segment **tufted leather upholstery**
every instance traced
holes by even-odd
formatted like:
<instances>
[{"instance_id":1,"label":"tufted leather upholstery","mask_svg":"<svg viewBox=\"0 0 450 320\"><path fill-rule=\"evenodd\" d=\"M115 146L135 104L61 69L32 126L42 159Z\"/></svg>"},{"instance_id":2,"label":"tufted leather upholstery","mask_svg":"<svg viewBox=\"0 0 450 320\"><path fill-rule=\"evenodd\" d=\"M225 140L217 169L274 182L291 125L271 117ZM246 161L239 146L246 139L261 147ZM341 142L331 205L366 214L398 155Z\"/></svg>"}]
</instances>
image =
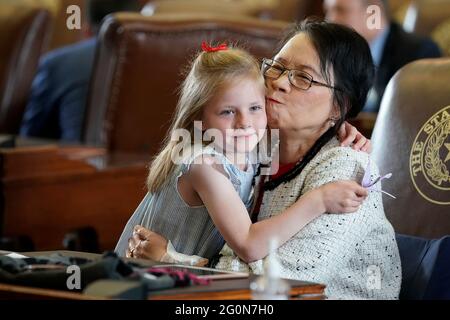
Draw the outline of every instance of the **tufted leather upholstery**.
<instances>
[{"instance_id":1,"label":"tufted leather upholstery","mask_svg":"<svg viewBox=\"0 0 450 320\"><path fill-rule=\"evenodd\" d=\"M177 101L177 89L182 79L181 71L188 61L199 49L203 39L216 43L224 41L238 42L258 57L271 56L278 43L286 24L279 22L264 22L248 18L229 18L210 16L172 15L157 15L150 17L144 17L138 14L126 13L119 13L106 19L100 31L96 63L92 83L85 132L85 139L87 143L104 145L110 150L154 154L158 150L165 135Z\"/></svg>"},{"instance_id":2,"label":"tufted leather upholstery","mask_svg":"<svg viewBox=\"0 0 450 320\"><path fill-rule=\"evenodd\" d=\"M7 133L14 134L18 132L20 124L27 101L30 88L38 63L40 55L45 47L49 35L48 30L51 18L50 14L47 10L24 6L17 6L9 4L0 5L0 121L0 133Z\"/></svg>"},{"instance_id":3,"label":"tufted leather upholstery","mask_svg":"<svg viewBox=\"0 0 450 320\"><path fill-rule=\"evenodd\" d=\"M385 212L398 233L429 238L437 238L450 234L450 58L437 59L416 61L402 68L391 80L384 95L372 138L374 148L372 154L382 173L393 172L393 177L384 184L383 189L397 196L396 200L386 197L384 199Z\"/></svg>"}]
</instances>

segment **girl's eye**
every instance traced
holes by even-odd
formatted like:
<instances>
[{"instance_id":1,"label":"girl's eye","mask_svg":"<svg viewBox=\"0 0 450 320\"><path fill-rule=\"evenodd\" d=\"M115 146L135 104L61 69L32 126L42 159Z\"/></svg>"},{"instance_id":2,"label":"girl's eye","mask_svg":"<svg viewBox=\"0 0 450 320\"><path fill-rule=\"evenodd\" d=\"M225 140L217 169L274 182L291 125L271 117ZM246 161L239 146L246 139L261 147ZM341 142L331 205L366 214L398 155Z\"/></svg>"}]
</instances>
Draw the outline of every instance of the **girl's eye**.
<instances>
[{"instance_id":1,"label":"girl's eye","mask_svg":"<svg viewBox=\"0 0 450 320\"><path fill-rule=\"evenodd\" d=\"M255 111L262 110L262 106L260 105L254 105L256 106L251 106L250 109L251 111Z\"/></svg>"},{"instance_id":2,"label":"girl's eye","mask_svg":"<svg viewBox=\"0 0 450 320\"><path fill-rule=\"evenodd\" d=\"M235 112L232 110L224 110L220 112L220 115L231 115Z\"/></svg>"}]
</instances>

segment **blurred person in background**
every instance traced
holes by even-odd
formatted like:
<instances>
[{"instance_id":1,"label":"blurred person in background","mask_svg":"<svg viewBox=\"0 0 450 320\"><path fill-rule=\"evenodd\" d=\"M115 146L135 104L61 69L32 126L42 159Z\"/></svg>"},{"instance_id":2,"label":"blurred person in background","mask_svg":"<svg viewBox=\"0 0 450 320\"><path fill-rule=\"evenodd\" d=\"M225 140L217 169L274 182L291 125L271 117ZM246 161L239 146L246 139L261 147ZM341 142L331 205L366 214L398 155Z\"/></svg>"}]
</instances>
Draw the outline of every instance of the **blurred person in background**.
<instances>
[{"instance_id":1,"label":"blurred person in background","mask_svg":"<svg viewBox=\"0 0 450 320\"><path fill-rule=\"evenodd\" d=\"M41 58L37 73L33 81L29 100L25 111L20 130L20 136L27 136L61 140L67 142L81 142L82 130L90 80L94 62L96 43L96 35L105 16L112 13L122 11L139 11L142 3L136 0L86 0L86 12L82 20L82 27L85 31L88 39L80 42L57 49L49 52Z\"/></svg>"},{"instance_id":2,"label":"blurred person in background","mask_svg":"<svg viewBox=\"0 0 450 320\"><path fill-rule=\"evenodd\" d=\"M389 81L398 70L405 65L415 60L440 57L441 53L439 48L431 39L408 33L399 25L392 20L390 14L387 0L324 0L324 10L328 21L345 25L353 28L366 39L369 44L374 62L377 69L374 84L369 94L365 105L363 111L368 112L378 112L383 94ZM373 5L377 6L381 14L378 28L371 28L374 20L374 11L368 7Z\"/></svg>"}]
</instances>

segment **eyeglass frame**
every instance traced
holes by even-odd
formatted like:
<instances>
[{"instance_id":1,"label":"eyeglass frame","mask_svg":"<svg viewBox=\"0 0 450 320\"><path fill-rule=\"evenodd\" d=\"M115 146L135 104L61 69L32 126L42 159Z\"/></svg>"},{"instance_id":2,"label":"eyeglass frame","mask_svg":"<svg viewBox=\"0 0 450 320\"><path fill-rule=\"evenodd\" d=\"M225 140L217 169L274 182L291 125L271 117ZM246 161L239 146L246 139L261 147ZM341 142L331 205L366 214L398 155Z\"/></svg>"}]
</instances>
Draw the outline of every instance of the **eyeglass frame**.
<instances>
[{"instance_id":1,"label":"eyeglass frame","mask_svg":"<svg viewBox=\"0 0 450 320\"><path fill-rule=\"evenodd\" d=\"M278 79L287 71L288 71L288 78L290 85L291 85L297 89L301 90L306 91L310 89L313 83L318 86L321 86L340 91L343 91L340 88L332 86L331 85L314 80L313 76L310 74L304 71L295 69L291 69L287 68L280 62L274 59L264 58L262 60L261 66L261 70L263 74L264 77L266 77L266 72L269 68L266 70L264 70L264 64L272 66L273 62L272 64L268 64L267 61L275 62L280 65L283 69L280 73L278 77L273 77L267 76L269 78L277 80ZM306 78L310 79L309 85L306 89L300 88L293 84L293 82L291 79L292 76L294 71L299 72L307 76Z\"/></svg>"}]
</instances>

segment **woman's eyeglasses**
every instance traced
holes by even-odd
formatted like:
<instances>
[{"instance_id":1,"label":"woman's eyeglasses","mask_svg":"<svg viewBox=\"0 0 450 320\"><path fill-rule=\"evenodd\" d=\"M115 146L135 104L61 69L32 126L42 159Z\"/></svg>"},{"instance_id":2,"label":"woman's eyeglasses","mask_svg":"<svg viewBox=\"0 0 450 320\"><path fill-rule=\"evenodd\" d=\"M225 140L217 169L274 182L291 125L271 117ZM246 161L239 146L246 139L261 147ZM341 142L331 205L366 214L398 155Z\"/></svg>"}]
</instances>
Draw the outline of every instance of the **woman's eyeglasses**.
<instances>
[{"instance_id":1,"label":"woman's eyeglasses","mask_svg":"<svg viewBox=\"0 0 450 320\"><path fill-rule=\"evenodd\" d=\"M319 82L314 80L312 76L306 72L298 70L293 69L289 69L279 62L275 60L267 58L263 59L261 68L262 72L265 77L273 79L277 79L283 75L288 70L288 78L291 85L301 90L308 90L313 84L337 90L342 90L340 89L324 83Z\"/></svg>"}]
</instances>

